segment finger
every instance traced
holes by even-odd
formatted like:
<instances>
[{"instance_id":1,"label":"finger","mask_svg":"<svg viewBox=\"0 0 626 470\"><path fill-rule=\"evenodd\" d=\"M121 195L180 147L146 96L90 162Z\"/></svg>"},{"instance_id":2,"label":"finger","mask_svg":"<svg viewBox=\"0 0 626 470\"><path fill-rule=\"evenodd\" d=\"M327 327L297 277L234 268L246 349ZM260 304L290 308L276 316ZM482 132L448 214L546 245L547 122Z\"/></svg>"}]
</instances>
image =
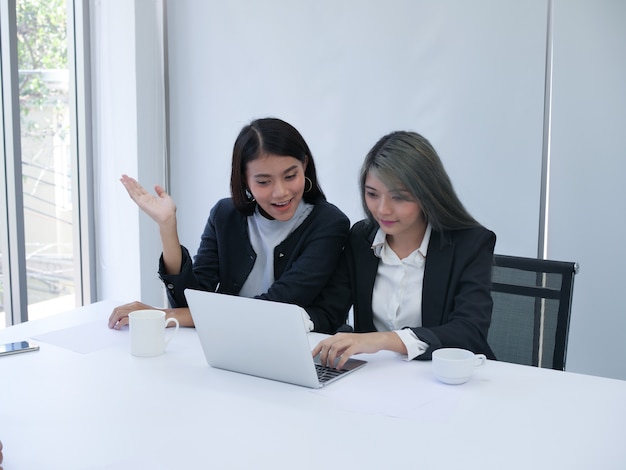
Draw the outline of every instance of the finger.
<instances>
[{"instance_id":1,"label":"finger","mask_svg":"<svg viewBox=\"0 0 626 470\"><path fill-rule=\"evenodd\" d=\"M330 342L332 341L332 338L328 338L319 342L313 350L312 353L314 357L319 354L320 361L321 365L326 366L327 352L330 346Z\"/></svg>"},{"instance_id":2,"label":"finger","mask_svg":"<svg viewBox=\"0 0 626 470\"><path fill-rule=\"evenodd\" d=\"M131 183L128 181L123 181L123 185L131 199L137 202L138 195L135 187L133 187Z\"/></svg>"},{"instance_id":3,"label":"finger","mask_svg":"<svg viewBox=\"0 0 626 470\"><path fill-rule=\"evenodd\" d=\"M319 343L313 348L312 352L311 352L313 357L317 356L320 352L322 348L321 347L321 343Z\"/></svg>"},{"instance_id":4,"label":"finger","mask_svg":"<svg viewBox=\"0 0 626 470\"><path fill-rule=\"evenodd\" d=\"M131 198L136 201L141 197L146 196L150 196L150 194L134 179L127 176L123 176L120 180L124 186Z\"/></svg>"},{"instance_id":5,"label":"finger","mask_svg":"<svg viewBox=\"0 0 626 470\"><path fill-rule=\"evenodd\" d=\"M320 350L320 362L322 366L327 366L327 361L328 347L322 347Z\"/></svg>"},{"instance_id":6,"label":"finger","mask_svg":"<svg viewBox=\"0 0 626 470\"><path fill-rule=\"evenodd\" d=\"M128 323L128 315L130 311L138 310L143 308L141 303L135 301L131 303L122 305L114 308L112 313L109 318L108 323L109 328L119 329L124 325ZM124 321L120 326L120 321L124 320Z\"/></svg>"},{"instance_id":7,"label":"finger","mask_svg":"<svg viewBox=\"0 0 626 470\"><path fill-rule=\"evenodd\" d=\"M121 320L121 318L117 317L113 318L111 318L108 323L108 327L112 329L119 329L119 323Z\"/></svg>"},{"instance_id":8,"label":"finger","mask_svg":"<svg viewBox=\"0 0 626 470\"><path fill-rule=\"evenodd\" d=\"M117 309L118 308L114 309L108 320L108 326L109 328L113 328L117 322L118 321L117 316Z\"/></svg>"},{"instance_id":9,"label":"finger","mask_svg":"<svg viewBox=\"0 0 626 470\"><path fill-rule=\"evenodd\" d=\"M141 198L153 198L143 187L136 182L134 182L126 187L129 194L134 201L139 202Z\"/></svg>"},{"instance_id":10,"label":"finger","mask_svg":"<svg viewBox=\"0 0 626 470\"><path fill-rule=\"evenodd\" d=\"M333 344L329 354L328 360L330 367L334 367L340 370L351 354L349 351L353 349L354 346L350 338L338 338L338 340ZM345 357L345 360L341 360Z\"/></svg>"},{"instance_id":11,"label":"finger","mask_svg":"<svg viewBox=\"0 0 626 470\"><path fill-rule=\"evenodd\" d=\"M163 187L159 185L155 185L155 187L154 188L156 193L159 197L160 198L166 197L168 195L167 193Z\"/></svg>"},{"instance_id":12,"label":"finger","mask_svg":"<svg viewBox=\"0 0 626 470\"><path fill-rule=\"evenodd\" d=\"M121 182L127 190L130 190L138 184L136 180L126 175L123 175L120 179Z\"/></svg>"},{"instance_id":13,"label":"finger","mask_svg":"<svg viewBox=\"0 0 626 470\"><path fill-rule=\"evenodd\" d=\"M337 349L338 340L342 339L337 335L331 337L326 339L318 344L320 355L320 361L323 366L332 367L334 363L333 351Z\"/></svg>"},{"instance_id":14,"label":"finger","mask_svg":"<svg viewBox=\"0 0 626 470\"><path fill-rule=\"evenodd\" d=\"M336 368L339 370L343 369L345 365L352 355L352 353L349 347L348 349L344 351L339 360L337 363Z\"/></svg>"},{"instance_id":15,"label":"finger","mask_svg":"<svg viewBox=\"0 0 626 470\"><path fill-rule=\"evenodd\" d=\"M327 358L327 363L328 367L333 367L335 366L335 362L340 355L340 347L336 344L333 344L330 349L329 347Z\"/></svg>"},{"instance_id":16,"label":"finger","mask_svg":"<svg viewBox=\"0 0 626 470\"><path fill-rule=\"evenodd\" d=\"M137 184L137 180L136 179L125 174L123 174L121 178L121 181L132 185L133 184Z\"/></svg>"},{"instance_id":17,"label":"finger","mask_svg":"<svg viewBox=\"0 0 626 470\"><path fill-rule=\"evenodd\" d=\"M125 317L120 318L118 322L115 324L114 329L119 330L124 326L128 325L129 323L129 319L126 315Z\"/></svg>"}]
</instances>

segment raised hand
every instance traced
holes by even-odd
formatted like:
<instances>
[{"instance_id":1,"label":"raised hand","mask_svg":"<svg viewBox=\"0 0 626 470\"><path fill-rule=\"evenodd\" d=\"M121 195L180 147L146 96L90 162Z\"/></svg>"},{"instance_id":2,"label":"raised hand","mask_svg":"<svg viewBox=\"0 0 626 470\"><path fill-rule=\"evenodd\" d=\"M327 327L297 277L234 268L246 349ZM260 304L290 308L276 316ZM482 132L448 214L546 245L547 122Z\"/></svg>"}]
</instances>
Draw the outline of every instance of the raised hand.
<instances>
[{"instance_id":1,"label":"raised hand","mask_svg":"<svg viewBox=\"0 0 626 470\"><path fill-rule=\"evenodd\" d=\"M123 174L120 180L135 203L160 226L165 226L171 224L175 224L176 206L172 198L165 191L161 186L155 185L156 196L151 194L147 191L133 178Z\"/></svg>"}]
</instances>

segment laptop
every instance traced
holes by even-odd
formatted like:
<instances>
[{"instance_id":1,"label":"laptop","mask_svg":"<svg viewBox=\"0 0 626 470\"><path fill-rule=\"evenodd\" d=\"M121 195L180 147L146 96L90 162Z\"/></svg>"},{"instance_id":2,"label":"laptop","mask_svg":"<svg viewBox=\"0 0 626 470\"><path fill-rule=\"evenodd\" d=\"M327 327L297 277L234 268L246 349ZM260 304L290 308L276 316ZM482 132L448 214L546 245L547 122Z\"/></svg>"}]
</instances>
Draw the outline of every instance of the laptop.
<instances>
[{"instance_id":1,"label":"laptop","mask_svg":"<svg viewBox=\"0 0 626 470\"><path fill-rule=\"evenodd\" d=\"M313 359L303 316L304 309L296 305L222 294L191 289L185 289L185 295L208 364L213 367L312 388L320 388L364 366L367 361L350 359L342 370L321 366L318 358Z\"/></svg>"}]
</instances>

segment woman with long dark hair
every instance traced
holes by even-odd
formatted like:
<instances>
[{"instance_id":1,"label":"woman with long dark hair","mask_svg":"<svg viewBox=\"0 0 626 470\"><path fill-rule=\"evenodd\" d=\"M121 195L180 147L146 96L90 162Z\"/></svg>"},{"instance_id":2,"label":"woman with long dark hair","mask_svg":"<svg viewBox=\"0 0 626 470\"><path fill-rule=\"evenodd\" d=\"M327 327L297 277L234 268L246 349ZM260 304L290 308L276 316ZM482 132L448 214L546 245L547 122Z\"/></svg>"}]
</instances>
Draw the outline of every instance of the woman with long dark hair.
<instances>
[{"instance_id":1,"label":"woman with long dark hair","mask_svg":"<svg viewBox=\"0 0 626 470\"><path fill-rule=\"evenodd\" d=\"M176 224L176 205L160 185L155 187L157 195L150 195L136 180L124 175L121 180L131 197L159 226L163 249L159 264L159 274L166 287L171 308L165 309L167 317L176 317L181 326L194 326L184 295L184 289L191 288L295 304L305 307L309 306L329 280L335 268L349 231L349 219L335 206L327 202L318 182L312 153L301 134L287 122L274 118L256 119L242 128L234 144L230 184L231 197L220 200L212 209L197 252L193 260L185 247L180 244ZM128 312L151 307L139 302L134 302L113 309L108 325L117 330L128 323ZM306 319L310 329L323 332L335 332L333 317L321 314Z\"/></svg>"}]
</instances>

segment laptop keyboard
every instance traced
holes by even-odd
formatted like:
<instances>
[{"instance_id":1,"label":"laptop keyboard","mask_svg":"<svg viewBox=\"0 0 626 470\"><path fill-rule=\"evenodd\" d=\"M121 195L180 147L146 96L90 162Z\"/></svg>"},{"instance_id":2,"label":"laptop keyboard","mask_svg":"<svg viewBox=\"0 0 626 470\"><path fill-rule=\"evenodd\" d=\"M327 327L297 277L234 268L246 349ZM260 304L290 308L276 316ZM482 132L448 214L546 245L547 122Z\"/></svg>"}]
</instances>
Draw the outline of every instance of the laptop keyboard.
<instances>
[{"instance_id":1,"label":"laptop keyboard","mask_svg":"<svg viewBox=\"0 0 626 470\"><path fill-rule=\"evenodd\" d=\"M316 369L317 373L320 383L325 383L349 371L346 369L340 370L330 367L323 366L319 364L315 364Z\"/></svg>"}]
</instances>

